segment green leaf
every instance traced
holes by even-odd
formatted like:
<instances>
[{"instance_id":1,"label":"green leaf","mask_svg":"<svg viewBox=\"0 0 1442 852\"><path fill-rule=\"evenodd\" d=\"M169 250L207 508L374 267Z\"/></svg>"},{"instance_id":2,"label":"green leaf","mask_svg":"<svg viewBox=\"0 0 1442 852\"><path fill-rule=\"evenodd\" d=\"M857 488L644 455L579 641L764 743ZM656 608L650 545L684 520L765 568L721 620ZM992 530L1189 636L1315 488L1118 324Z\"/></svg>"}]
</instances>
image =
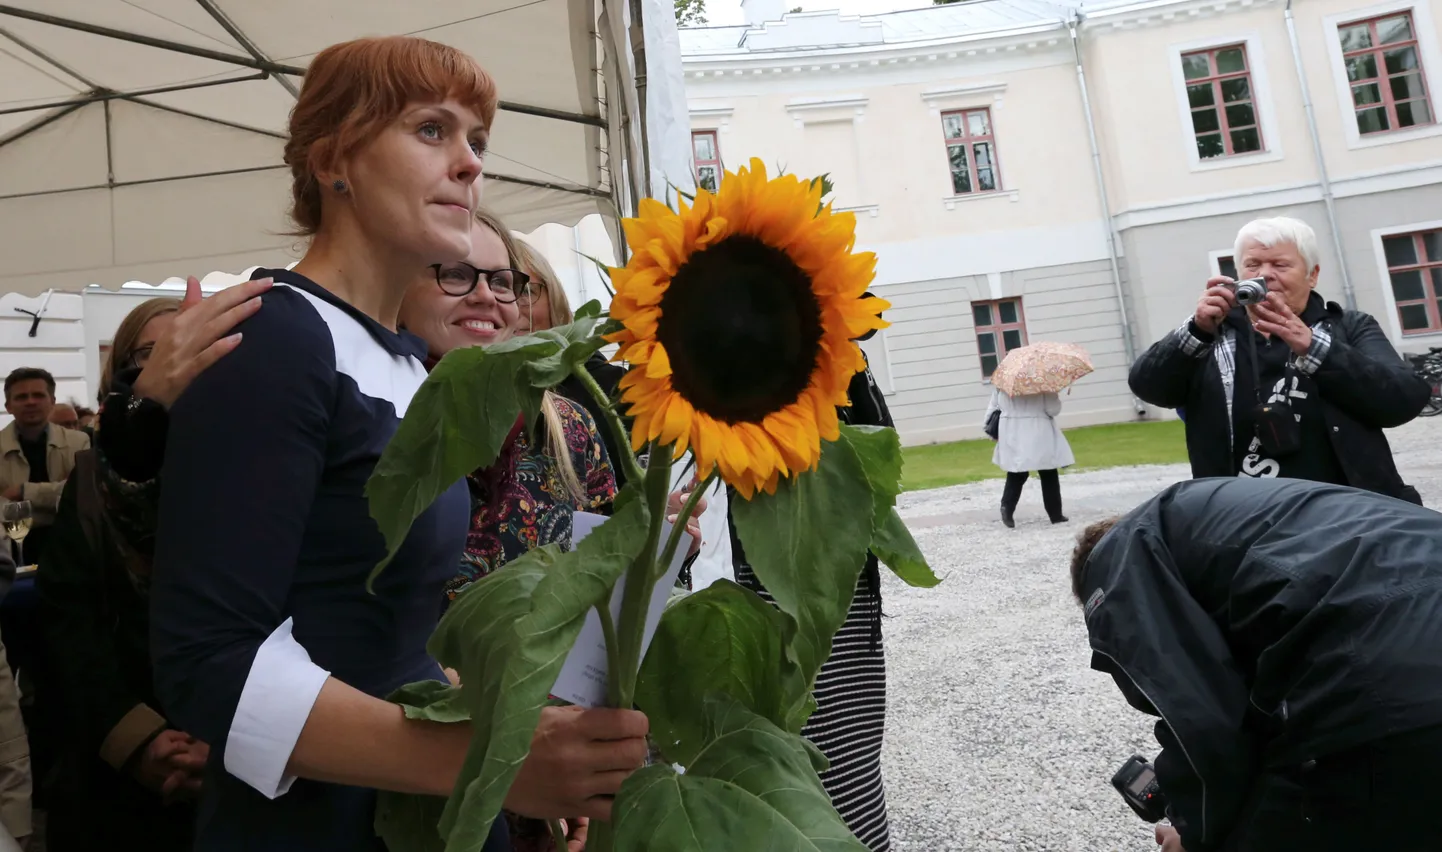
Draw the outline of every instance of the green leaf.
<instances>
[{"instance_id":1,"label":"green leaf","mask_svg":"<svg viewBox=\"0 0 1442 852\"><path fill-rule=\"evenodd\" d=\"M470 712L464 702L461 689L443 681L422 681L404 686L392 693L386 700L401 705L407 718L440 723L451 723L466 722L470 720Z\"/></svg>"},{"instance_id":2,"label":"green leaf","mask_svg":"<svg viewBox=\"0 0 1442 852\"><path fill-rule=\"evenodd\" d=\"M875 519L879 522L894 505L900 491L901 473L903 462L899 437L894 429L884 427L843 425L840 439L851 445L861 463L871 495Z\"/></svg>"},{"instance_id":3,"label":"green leaf","mask_svg":"<svg viewBox=\"0 0 1442 852\"><path fill-rule=\"evenodd\" d=\"M785 731L798 734L812 708L809 685L798 666L787 656L782 640L787 617L754 593L726 580L672 603L664 613L641 670L635 702L649 717L652 737L667 760L689 765L706 743L705 698L712 693L724 693Z\"/></svg>"},{"instance_id":4,"label":"green leaf","mask_svg":"<svg viewBox=\"0 0 1442 852\"><path fill-rule=\"evenodd\" d=\"M536 333L533 337L546 341L555 347L554 354L533 361L525 366L526 375L532 386L545 389L553 387L568 377L574 367L584 362L607 344L601 336L601 328L608 324L608 320L597 312L577 317L572 323Z\"/></svg>"},{"instance_id":5,"label":"green leaf","mask_svg":"<svg viewBox=\"0 0 1442 852\"><path fill-rule=\"evenodd\" d=\"M929 566L918 546L896 509L892 508L884 517L874 535L871 548L881 562L907 584L915 587L932 588L941 582Z\"/></svg>"},{"instance_id":6,"label":"green leaf","mask_svg":"<svg viewBox=\"0 0 1442 852\"><path fill-rule=\"evenodd\" d=\"M774 494L757 493L751 500L737 499L730 503L731 513L746 556L756 575L782 611L793 618L785 638L793 659L799 664L808 685L813 683L821 665L829 656L833 636L846 618L872 537L875 510L867 472L851 440L824 442L818 468L780 481Z\"/></svg>"},{"instance_id":7,"label":"green leaf","mask_svg":"<svg viewBox=\"0 0 1442 852\"><path fill-rule=\"evenodd\" d=\"M463 591L446 613L427 647L441 664L456 669L466 687L461 691L472 716L473 738L456 787L443 813L441 829L450 850L480 849L526 755L542 709L583 624L588 610L609 597L617 580L637 556L644 542L650 512L644 500L633 500L566 554L552 544L532 551Z\"/></svg>"},{"instance_id":8,"label":"green leaf","mask_svg":"<svg viewBox=\"0 0 1442 852\"><path fill-rule=\"evenodd\" d=\"M389 852L440 852L446 847L438 827L446 803L446 798L381 791L378 796L374 826L377 833L385 842ZM388 700L401 705L407 718L444 723L468 722L470 714L463 701L460 689L440 681L422 681L403 686L388 696Z\"/></svg>"},{"instance_id":9,"label":"green leaf","mask_svg":"<svg viewBox=\"0 0 1442 852\"><path fill-rule=\"evenodd\" d=\"M446 798L381 791L378 796L374 824L377 835L382 838L389 852L444 852L446 843L439 830L438 825L447 803Z\"/></svg>"},{"instance_id":10,"label":"green leaf","mask_svg":"<svg viewBox=\"0 0 1442 852\"><path fill-rule=\"evenodd\" d=\"M603 315L605 311L599 300L593 299L584 304L574 312L574 318L578 320L591 317L599 317Z\"/></svg>"},{"instance_id":11,"label":"green leaf","mask_svg":"<svg viewBox=\"0 0 1442 852\"><path fill-rule=\"evenodd\" d=\"M801 737L784 731L730 699L719 697L707 701L704 711L708 726L707 744L683 773L666 764L649 766L626 780L614 805L616 849L628 852L734 852L738 850L784 850L788 852L865 852L866 847L851 834L831 803L812 764L811 752Z\"/></svg>"},{"instance_id":12,"label":"green leaf","mask_svg":"<svg viewBox=\"0 0 1442 852\"><path fill-rule=\"evenodd\" d=\"M524 337L486 348L474 347L451 351L438 363L415 394L400 425L383 452L366 487L370 511L386 541L387 554L367 578L368 589L404 541L414 520L452 485L471 472L493 463L518 416L524 415L527 423L535 423L542 392L520 378L525 363L557 353L561 346L554 340Z\"/></svg>"}]
</instances>

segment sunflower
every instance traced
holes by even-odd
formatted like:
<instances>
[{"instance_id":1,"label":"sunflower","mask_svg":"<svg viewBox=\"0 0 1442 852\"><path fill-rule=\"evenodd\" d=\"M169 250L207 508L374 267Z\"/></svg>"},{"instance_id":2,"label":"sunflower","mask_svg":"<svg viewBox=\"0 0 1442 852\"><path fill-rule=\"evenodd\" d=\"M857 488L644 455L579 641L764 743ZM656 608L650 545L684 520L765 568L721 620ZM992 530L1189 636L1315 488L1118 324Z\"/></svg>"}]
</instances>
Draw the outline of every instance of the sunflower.
<instances>
[{"instance_id":1,"label":"sunflower","mask_svg":"<svg viewBox=\"0 0 1442 852\"><path fill-rule=\"evenodd\" d=\"M690 205L678 198L679 213L650 198L640 203L640 217L622 222L632 254L627 266L611 271L615 293L609 313L625 327L607 338L620 345L615 359L632 365L620 384L633 421L632 442L637 451L651 440L673 445L677 457L691 448L702 478L718 467L722 478L749 500L760 489L773 494L780 477L812 469L820 458L821 442L839 438L837 407L846 405L849 381L866 363L854 339L888 325L879 315L890 305L880 298L862 298L875 275L875 254L854 252L855 217L821 206L822 183L785 175L770 180L760 159L726 176L715 195L701 188Z\"/></svg>"}]
</instances>

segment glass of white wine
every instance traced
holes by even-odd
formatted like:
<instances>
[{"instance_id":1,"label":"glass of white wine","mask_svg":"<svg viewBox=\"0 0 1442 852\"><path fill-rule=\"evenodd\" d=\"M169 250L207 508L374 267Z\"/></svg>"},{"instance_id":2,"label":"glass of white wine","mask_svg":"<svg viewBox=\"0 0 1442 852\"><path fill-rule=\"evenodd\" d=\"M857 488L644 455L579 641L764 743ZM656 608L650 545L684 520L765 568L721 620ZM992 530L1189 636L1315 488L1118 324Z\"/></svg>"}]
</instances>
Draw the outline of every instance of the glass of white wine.
<instances>
[{"instance_id":1,"label":"glass of white wine","mask_svg":"<svg viewBox=\"0 0 1442 852\"><path fill-rule=\"evenodd\" d=\"M14 501L0 505L0 520L3 524L6 535L17 544L19 551L18 565L22 566L26 565L23 555L23 541L30 531L32 523L32 507L30 501Z\"/></svg>"}]
</instances>

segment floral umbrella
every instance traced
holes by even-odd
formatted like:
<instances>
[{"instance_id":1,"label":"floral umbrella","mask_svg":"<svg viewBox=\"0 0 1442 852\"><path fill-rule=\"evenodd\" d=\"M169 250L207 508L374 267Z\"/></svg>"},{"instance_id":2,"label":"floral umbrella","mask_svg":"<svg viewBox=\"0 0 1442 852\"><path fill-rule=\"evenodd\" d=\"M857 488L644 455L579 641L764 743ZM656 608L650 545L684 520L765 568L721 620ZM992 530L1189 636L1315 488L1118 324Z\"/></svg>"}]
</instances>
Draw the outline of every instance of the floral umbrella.
<instances>
[{"instance_id":1,"label":"floral umbrella","mask_svg":"<svg viewBox=\"0 0 1442 852\"><path fill-rule=\"evenodd\" d=\"M1081 346L1066 343L1041 342L1011 350L990 377L995 388L1013 397L1044 393L1057 393L1094 370L1089 354Z\"/></svg>"}]
</instances>

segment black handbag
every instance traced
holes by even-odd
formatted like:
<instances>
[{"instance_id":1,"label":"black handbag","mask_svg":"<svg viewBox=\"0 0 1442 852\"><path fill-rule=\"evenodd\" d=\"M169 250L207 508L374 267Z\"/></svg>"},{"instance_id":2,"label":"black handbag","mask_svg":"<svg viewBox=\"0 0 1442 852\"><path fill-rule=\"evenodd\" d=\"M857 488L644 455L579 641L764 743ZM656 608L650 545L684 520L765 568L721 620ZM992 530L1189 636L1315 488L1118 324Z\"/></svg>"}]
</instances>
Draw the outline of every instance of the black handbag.
<instances>
[{"instance_id":1,"label":"black handbag","mask_svg":"<svg viewBox=\"0 0 1442 852\"><path fill-rule=\"evenodd\" d=\"M984 426L984 432L988 437L994 441L999 440L999 426L1000 412L999 408L992 411L988 417Z\"/></svg>"}]
</instances>

